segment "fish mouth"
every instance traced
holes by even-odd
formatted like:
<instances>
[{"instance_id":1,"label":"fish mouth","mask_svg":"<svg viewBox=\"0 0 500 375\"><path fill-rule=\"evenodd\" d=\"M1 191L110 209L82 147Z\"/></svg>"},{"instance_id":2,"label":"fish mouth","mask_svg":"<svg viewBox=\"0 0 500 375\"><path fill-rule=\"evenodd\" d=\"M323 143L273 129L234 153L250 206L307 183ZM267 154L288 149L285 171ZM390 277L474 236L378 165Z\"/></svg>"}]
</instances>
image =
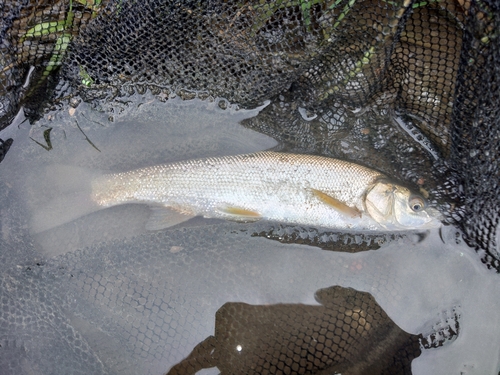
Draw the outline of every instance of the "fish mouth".
<instances>
[{"instance_id":1,"label":"fish mouth","mask_svg":"<svg viewBox=\"0 0 500 375\"><path fill-rule=\"evenodd\" d=\"M443 221L444 217L442 213L437 209L433 207L426 207L425 210L428 214L431 217L441 221L442 219Z\"/></svg>"},{"instance_id":2,"label":"fish mouth","mask_svg":"<svg viewBox=\"0 0 500 375\"><path fill-rule=\"evenodd\" d=\"M430 219L429 224L435 224L431 227L433 228L442 226L442 222L445 218L443 214L437 209L433 207L428 207L424 210L428 215Z\"/></svg>"}]
</instances>

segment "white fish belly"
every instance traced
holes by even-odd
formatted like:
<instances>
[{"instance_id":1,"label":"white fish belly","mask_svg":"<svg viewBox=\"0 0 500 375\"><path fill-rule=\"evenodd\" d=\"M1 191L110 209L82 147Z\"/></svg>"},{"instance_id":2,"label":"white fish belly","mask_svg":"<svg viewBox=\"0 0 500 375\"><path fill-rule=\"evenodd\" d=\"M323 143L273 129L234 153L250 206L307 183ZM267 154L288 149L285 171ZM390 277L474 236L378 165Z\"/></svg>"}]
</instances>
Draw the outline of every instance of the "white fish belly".
<instances>
[{"instance_id":1,"label":"white fish belly","mask_svg":"<svg viewBox=\"0 0 500 375\"><path fill-rule=\"evenodd\" d=\"M252 154L192 160L149 167L133 171L102 176L93 182L93 200L103 207L107 207L126 203L141 203L163 205L192 216L197 215L216 218L235 219L232 209L257 213L261 218L289 223L337 228L366 229L381 229L379 225L364 213L361 218L353 219L320 200L312 191L318 190L363 213L365 209L363 201L366 190L372 186L377 179L385 177L380 173L356 164L319 156L266 152L260 152Z\"/></svg>"}]
</instances>

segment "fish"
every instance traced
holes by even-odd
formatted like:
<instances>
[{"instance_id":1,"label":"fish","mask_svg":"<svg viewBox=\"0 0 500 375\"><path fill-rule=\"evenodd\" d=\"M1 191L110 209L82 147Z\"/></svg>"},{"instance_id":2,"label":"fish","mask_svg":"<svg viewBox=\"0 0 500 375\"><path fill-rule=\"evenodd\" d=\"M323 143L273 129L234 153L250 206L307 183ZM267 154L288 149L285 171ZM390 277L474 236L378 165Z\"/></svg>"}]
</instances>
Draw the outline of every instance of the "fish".
<instances>
[{"instance_id":1,"label":"fish","mask_svg":"<svg viewBox=\"0 0 500 375\"><path fill-rule=\"evenodd\" d=\"M146 224L146 230L159 230L179 224L196 216L246 222L269 220L293 225L355 231L395 231L436 228L441 225L439 212L428 205L425 199L402 184L394 182L383 173L352 162L322 156L268 151L247 154L196 159L151 166L125 172L111 173L93 173L71 169L62 169L64 175L71 180L71 173L89 181L76 183L78 190L57 197L33 216L31 226L34 233L45 231L101 209L129 203L149 205L152 209L151 216Z\"/></svg>"}]
</instances>

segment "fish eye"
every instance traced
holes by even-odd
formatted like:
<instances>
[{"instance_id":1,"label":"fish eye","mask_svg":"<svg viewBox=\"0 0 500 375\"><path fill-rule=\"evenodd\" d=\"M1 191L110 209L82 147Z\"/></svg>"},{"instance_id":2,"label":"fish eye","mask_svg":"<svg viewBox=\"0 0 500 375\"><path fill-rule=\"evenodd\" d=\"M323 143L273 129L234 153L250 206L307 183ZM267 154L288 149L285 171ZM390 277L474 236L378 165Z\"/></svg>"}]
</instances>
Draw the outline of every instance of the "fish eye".
<instances>
[{"instance_id":1,"label":"fish eye","mask_svg":"<svg viewBox=\"0 0 500 375\"><path fill-rule=\"evenodd\" d=\"M412 196L411 198L410 196L409 204L410 208L415 212L419 212L422 211L425 207L425 202L423 198L419 196Z\"/></svg>"}]
</instances>

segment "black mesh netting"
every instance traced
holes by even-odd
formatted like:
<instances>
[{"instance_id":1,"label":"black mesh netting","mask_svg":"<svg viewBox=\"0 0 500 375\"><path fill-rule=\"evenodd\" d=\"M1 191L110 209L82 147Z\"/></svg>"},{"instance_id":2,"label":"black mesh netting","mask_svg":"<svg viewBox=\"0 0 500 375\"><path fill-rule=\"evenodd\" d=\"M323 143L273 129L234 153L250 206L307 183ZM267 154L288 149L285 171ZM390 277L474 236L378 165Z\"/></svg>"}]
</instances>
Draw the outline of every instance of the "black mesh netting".
<instances>
[{"instance_id":1,"label":"black mesh netting","mask_svg":"<svg viewBox=\"0 0 500 375\"><path fill-rule=\"evenodd\" d=\"M104 0L0 0L0 130L7 127L21 107L29 119L35 120L48 108L65 107L77 96L101 109L118 97L149 91L162 101L174 96L212 100L217 97L249 109L269 100L269 106L243 124L277 139L282 150L327 155L362 163L421 188L442 211L448 223L459 226L467 243L476 249L487 267L500 272L499 237L500 157L500 2L495 0L278 0L274 1ZM422 348L436 346L458 333L458 317L446 328L412 335L398 328L369 294L339 287L328 289L321 305L271 305L228 303L224 296L208 302L210 290L232 289L244 301L260 279L273 274L270 284L283 285L279 269L256 254L239 255L227 250L232 247L256 250L248 237L227 238L236 231L229 223L214 227L214 243L203 241L204 227L187 233L177 230L91 247L43 261L32 247L32 240L20 218L23 208L12 207L8 221L2 210L14 194L6 181L0 181L1 245L11 250L22 247L31 256L16 258L14 263L0 262L0 373L164 373L166 361L186 373L214 365L224 374L258 365L260 374L266 366L280 366L292 373L409 373L412 360L419 356ZM395 300L402 299L396 276L374 270L366 284ZM260 234L258 224L249 233L291 243L319 244L316 232L307 238L287 227ZM333 266L353 272L331 282L356 282L356 272L370 265L325 258L325 276ZM229 348L235 341L267 348L251 352L262 357L232 364ZM354 334L331 334L334 325L348 332L372 315L368 340ZM293 276L308 281L308 270L318 266L304 255ZM338 352L319 349L319 338L344 346ZM216 318L214 336L206 340L207 316ZM12 145L12 139L0 140L0 162ZM353 234L344 250L360 251L360 243ZM362 244L362 250L378 248L386 236ZM319 337L313 346L296 340L302 335ZM313 352L294 364L294 359L305 347ZM192 277L202 275L210 264L208 281ZM286 279L296 290L301 282ZM272 329L259 323L279 322ZM19 232L8 231L11 220ZM287 253L275 264L286 264ZM0 251L1 261L12 254ZM273 249L284 249L273 241ZM348 319L346 312L359 315Z\"/></svg>"},{"instance_id":2,"label":"black mesh netting","mask_svg":"<svg viewBox=\"0 0 500 375\"><path fill-rule=\"evenodd\" d=\"M194 374L201 369L217 366L222 374L242 373L247 374L327 374L411 374L411 361L420 355L422 349L440 346L458 333L458 322L425 338L421 335L412 335L405 332L392 322L370 294L337 286L317 291L315 297L321 306L283 304L267 306L254 306L243 303L227 303L218 310L215 317L215 336L210 336L195 347L190 355L170 370L169 375Z\"/></svg>"},{"instance_id":3,"label":"black mesh netting","mask_svg":"<svg viewBox=\"0 0 500 375\"><path fill-rule=\"evenodd\" d=\"M284 149L330 155L358 161L430 190L432 200L440 205L448 220L461 227L469 244L481 252L483 263L498 270L500 266L497 246L499 181L498 154L498 65L499 43L498 34L498 1L376 1L334 0L242 1L77 1L37 2L25 0L17 2L2 1L0 81L0 114L2 127L8 123L21 104L30 118L36 117L43 102L54 99L53 88L58 87L55 103L75 94L97 101L148 89L163 98L175 93L186 99L220 96L247 108L271 98L271 104L259 115L245 125L271 135L281 141ZM64 81L57 81L53 74L62 64Z\"/></svg>"},{"instance_id":4,"label":"black mesh netting","mask_svg":"<svg viewBox=\"0 0 500 375\"><path fill-rule=\"evenodd\" d=\"M330 257L331 253L318 250L319 260L306 251L261 239L259 243L248 235L233 234L238 224L225 223L217 226L174 230L96 245L55 257L46 261L18 258L14 268L5 262L9 255L1 253L0 306L0 368L4 374L163 374L176 363L171 374L193 374L203 368L217 367L222 374L336 374L411 374L411 362L425 349L437 348L460 336L461 313L453 306L440 317L431 315L430 324L420 328L416 334L407 333L391 320L376 300L368 293L338 286L317 288L331 282L351 284L361 277L360 271L366 268L365 282L395 303L420 299L416 293L407 296L400 283L397 268L380 269L373 260ZM269 301L286 299L295 294L315 294L317 304L312 298L309 304L271 303L265 305L227 302L228 295L237 300L255 301L256 295ZM25 227L11 234L8 250L12 251L22 243L32 252ZM376 258L390 262L391 254L376 253ZM316 280L310 277L311 269L324 276ZM10 195L1 193L0 200L4 205ZM210 242L204 234L209 230L214 234ZM411 270L406 269L403 276L411 279ZM235 350L240 344L242 356Z\"/></svg>"}]
</instances>

